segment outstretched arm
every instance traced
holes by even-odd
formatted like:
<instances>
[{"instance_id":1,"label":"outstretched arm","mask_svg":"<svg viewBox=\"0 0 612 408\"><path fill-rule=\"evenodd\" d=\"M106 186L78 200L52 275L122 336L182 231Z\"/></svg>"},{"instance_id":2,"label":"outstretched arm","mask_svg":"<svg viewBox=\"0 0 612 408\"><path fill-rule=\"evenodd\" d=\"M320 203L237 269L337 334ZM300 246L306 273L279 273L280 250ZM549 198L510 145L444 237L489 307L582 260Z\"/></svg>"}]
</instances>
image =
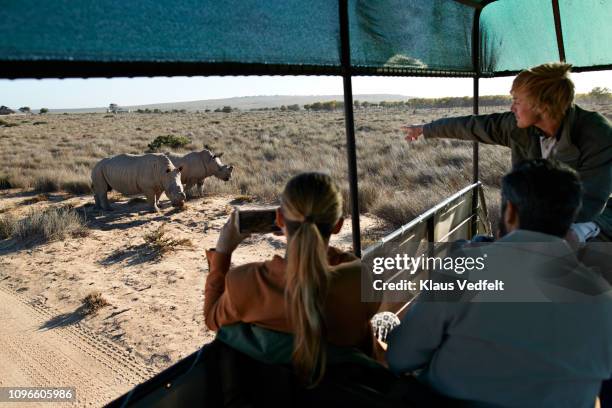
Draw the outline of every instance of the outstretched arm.
<instances>
[{"instance_id":1,"label":"outstretched arm","mask_svg":"<svg viewBox=\"0 0 612 408\"><path fill-rule=\"evenodd\" d=\"M468 116L440 119L423 126L417 125L408 125L401 128L405 135L405 140L409 142L416 140L422 135L426 138L451 138L455 139L475 141L483 143L510 146L511 136L512 132L516 129L516 122L514 116L510 111L506 113L474 116Z\"/></svg>"}]
</instances>

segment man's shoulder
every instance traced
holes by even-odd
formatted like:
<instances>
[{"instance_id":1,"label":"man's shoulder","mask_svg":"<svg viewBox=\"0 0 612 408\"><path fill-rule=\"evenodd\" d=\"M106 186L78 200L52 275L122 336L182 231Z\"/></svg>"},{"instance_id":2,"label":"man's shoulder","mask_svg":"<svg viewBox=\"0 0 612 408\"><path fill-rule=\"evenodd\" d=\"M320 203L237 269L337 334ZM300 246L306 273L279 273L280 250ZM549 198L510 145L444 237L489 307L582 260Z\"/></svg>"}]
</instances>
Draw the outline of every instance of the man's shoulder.
<instances>
[{"instance_id":1,"label":"man's shoulder","mask_svg":"<svg viewBox=\"0 0 612 408\"><path fill-rule=\"evenodd\" d=\"M601 137L612 141L612 125L608 119L598 112L584 109L575 104L574 109L574 128L589 130L598 130L592 135L595 137Z\"/></svg>"}]
</instances>

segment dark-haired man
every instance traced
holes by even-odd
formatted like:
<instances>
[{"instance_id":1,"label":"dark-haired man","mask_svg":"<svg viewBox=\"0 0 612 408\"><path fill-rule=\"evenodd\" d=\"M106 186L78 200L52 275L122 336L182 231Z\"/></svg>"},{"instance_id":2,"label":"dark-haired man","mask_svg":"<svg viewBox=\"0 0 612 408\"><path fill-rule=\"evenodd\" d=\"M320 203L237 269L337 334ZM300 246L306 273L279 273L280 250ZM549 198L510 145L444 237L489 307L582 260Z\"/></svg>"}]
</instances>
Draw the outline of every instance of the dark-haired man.
<instances>
[{"instance_id":1,"label":"dark-haired man","mask_svg":"<svg viewBox=\"0 0 612 408\"><path fill-rule=\"evenodd\" d=\"M581 186L576 172L561 164L542 159L518 163L502 180L502 219L504 236L486 247L465 249L463 256L476 256L481 250L488 254L487 270L462 275L467 280L472 281L479 278L499 278L510 281L506 291L471 291L468 300L451 302L451 298L439 293L422 294L388 338L387 360L391 370L399 374L411 373L441 394L466 401L471 405L481 407L592 407L603 381L612 376L612 288L604 279L578 262L572 250L563 239L580 207Z\"/></svg>"}]
</instances>

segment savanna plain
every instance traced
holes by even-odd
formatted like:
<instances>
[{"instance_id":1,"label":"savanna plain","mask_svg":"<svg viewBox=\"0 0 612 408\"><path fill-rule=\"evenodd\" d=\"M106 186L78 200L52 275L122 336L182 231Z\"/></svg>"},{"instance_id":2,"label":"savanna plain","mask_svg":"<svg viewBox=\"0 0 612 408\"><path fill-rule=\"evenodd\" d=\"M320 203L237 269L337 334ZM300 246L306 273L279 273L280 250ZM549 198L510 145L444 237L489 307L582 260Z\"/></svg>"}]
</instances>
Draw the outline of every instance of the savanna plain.
<instances>
[{"instance_id":1,"label":"savanna plain","mask_svg":"<svg viewBox=\"0 0 612 408\"><path fill-rule=\"evenodd\" d=\"M40 328L51 329L79 326L113 344L153 375L213 340L214 334L206 329L203 320L203 289L208 270L204 250L214 246L220 230L233 206L276 205L279 192L292 175L308 170L324 170L334 177L348 200L345 123L342 110L327 112L270 110L237 112L31 114L0 116L0 285L20 297L25 303L45 311L47 318ZM362 108L355 111L362 244L366 247L472 182L472 143L450 140L419 140L408 145L399 128L406 123L425 123L438 118L469 114L471 109L457 108L448 109ZM160 151L190 152L209 146L217 154L223 152L222 163L234 166L232 178L226 182L212 177L205 180L203 197L193 193L183 210L174 210L163 195L159 213L149 212L143 200L110 192L113 213L94 210L90 174L93 167L100 159L122 153L145 154L154 138L166 135L184 137L190 141L180 148L161 147ZM493 226L498 216L500 178L510 167L510 149L480 145L480 173ZM232 262L258 261L283 252L284 238L268 235L251 235L236 252ZM348 250L351 246L350 221L331 243ZM612 105L586 106L612 118ZM486 113L508 109L500 105L480 112ZM126 389L116 389L115 397Z\"/></svg>"}]
</instances>

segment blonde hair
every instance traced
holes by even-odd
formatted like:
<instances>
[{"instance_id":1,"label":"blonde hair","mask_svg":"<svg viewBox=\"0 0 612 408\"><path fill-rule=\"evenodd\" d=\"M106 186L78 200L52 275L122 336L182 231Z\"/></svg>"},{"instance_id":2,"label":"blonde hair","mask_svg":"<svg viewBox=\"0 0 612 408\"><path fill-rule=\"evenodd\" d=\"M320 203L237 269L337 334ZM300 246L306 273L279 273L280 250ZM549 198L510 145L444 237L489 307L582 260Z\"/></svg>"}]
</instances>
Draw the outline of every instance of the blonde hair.
<instances>
[{"instance_id":1,"label":"blonde hair","mask_svg":"<svg viewBox=\"0 0 612 408\"><path fill-rule=\"evenodd\" d=\"M288 232L287 265L287 281L285 293L289 310L289 315L294 333L294 343L292 359L295 370L302 382L313 386L319 383L325 373L326 357L326 349L325 345L326 331L324 309L330 275L330 270L327 259L326 239L330 236L332 229L341 216L342 206L342 196L331 177L322 173L302 173L292 178L287 184L281 196L281 207Z\"/></svg>"},{"instance_id":2,"label":"blonde hair","mask_svg":"<svg viewBox=\"0 0 612 408\"><path fill-rule=\"evenodd\" d=\"M525 91L526 94L532 105L546 112L550 118L557 121L561 120L570 106L572 106L574 98L574 85L572 81L569 77L569 73L572 66L565 63L555 62L543 64L521 72L517 76L514 80L512 85L511 92L520 91Z\"/></svg>"}]
</instances>

